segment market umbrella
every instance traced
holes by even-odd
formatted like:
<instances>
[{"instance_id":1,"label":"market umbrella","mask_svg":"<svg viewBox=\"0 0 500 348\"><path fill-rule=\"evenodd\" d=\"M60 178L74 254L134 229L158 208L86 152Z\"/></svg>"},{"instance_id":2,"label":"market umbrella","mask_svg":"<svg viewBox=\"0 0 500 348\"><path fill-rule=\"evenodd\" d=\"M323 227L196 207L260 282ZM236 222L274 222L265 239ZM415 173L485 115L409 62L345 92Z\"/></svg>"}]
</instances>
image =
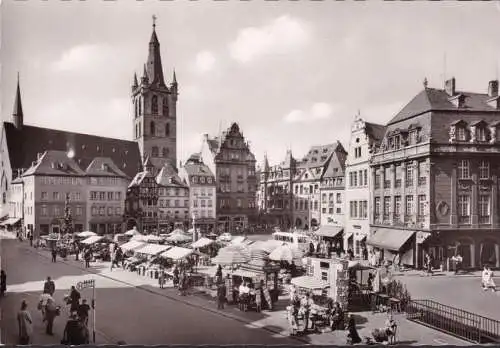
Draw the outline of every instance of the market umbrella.
<instances>
[{"instance_id":1,"label":"market umbrella","mask_svg":"<svg viewBox=\"0 0 500 348\"><path fill-rule=\"evenodd\" d=\"M242 246L236 245L231 245L220 249L218 255L214 258L212 260L213 263L221 265L229 265L245 263L249 262L251 258L250 253L248 249Z\"/></svg>"},{"instance_id":2,"label":"market umbrella","mask_svg":"<svg viewBox=\"0 0 500 348\"><path fill-rule=\"evenodd\" d=\"M203 237L199 239L191 245L194 248L202 248L212 244L214 241L210 239Z\"/></svg>"},{"instance_id":3,"label":"market umbrella","mask_svg":"<svg viewBox=\"0 0 500 348\"><path fill-rule=\"evenodd\" d=\"M280 246L272 251L269 256L269 260L270 259L274 261L286 261L291 263L292 261L297 262L301 262L302 254L302 252L298 249L286 244L281 246Z\"/></svg>"},{"instance_id":4,"label":"market umbrella","mask_svg":"<svg viewBox=\"0 0 500 348\"><path fill-rule=\"evenodd\" d=\"M177 233L173 234L165 239L170 242L179 243L186 242L192 240L192 236L188 236L182 232L183 233Z\"/></svg>"},{"instance_id":5,"label":"market umbrella","mask_svg":"<svg viewBox=\"0 0 500 348\"><path fill-rule=\"evenodd\" d=\"M128 231L124 233L125 235L130 236L140 235L140 232L134 227L133 229Z\"/></svg>"},{"instance_id":6,"label":"market umbrella","mask_svg":"<svg viewBox=\"0 0 500 348\"><path fill-rule=\"evenodd\" d=\"M81 232L76 235L79 237L86 238L94 236L98 235L97 234L93 232L89 231L83 231L85 232Z\"/></svg>"},{"instance_id":7,"label":"market umbrella","mask_svg":"<svg viewBox=\"0 0 500 348\"><path fill-rule=\"evenodd\" d=\"M182 229L178 228L176 229L175 229L168 235L171 236L172 236L176 234L183 234L185 235L184 231Z\"/></svg>"},{"instance_id":8,"label":"market umbrella","mask_svg":"<svg viewBox=\"0 0 500 348\"><path fill-rule=\"evenodd\" d=\"M274 240L268 240L266 241L257 241L250 246L251 250L256 250L254 249L262 250L268 253L268 254L272 252L274 250L284 244L282 242Z\"/></svg>"},{"instance_id":9,"label":"market umbrella","mask_svg":"<svg viewBox=\"0 0 500 348\"><path fill-rule=\"evenodd\" d=\"M147 242L146 236L145 236L138 234L139 235L134 235L131 239L131 240L136 241L140 241Z\"/></svg>"},{"instance_id":10,"label":"market umbrella","mask_svg":"<svg viewBox=\"0 0 500 348\"><path fill-rule=\"evenodd\" d=\"M144 237L147 241L152 242L159 242L164 240L164 238L158 236L152 235L148 235Z\"/></svg>"}]
</instances>

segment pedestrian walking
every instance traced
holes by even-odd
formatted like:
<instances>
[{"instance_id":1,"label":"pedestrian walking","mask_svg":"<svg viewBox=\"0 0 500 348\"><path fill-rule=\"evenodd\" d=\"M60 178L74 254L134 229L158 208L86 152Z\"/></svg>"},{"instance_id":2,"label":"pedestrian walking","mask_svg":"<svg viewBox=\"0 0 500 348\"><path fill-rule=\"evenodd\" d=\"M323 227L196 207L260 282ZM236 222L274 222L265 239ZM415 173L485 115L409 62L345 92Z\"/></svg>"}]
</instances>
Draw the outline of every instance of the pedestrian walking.
<instances>
[{"instance_id":1,"label":"pedestrian walking","mask_svg":"<svg viewBox=\"0 0 500 348\"><path fill-rule=\"evenodd\" d=\"M53 299L49 298L45 307L45 312L46 330L46 334L49 335L53 335L53 324L55 319L58 314L58 309Z\"/></svg>"},{"instance_id":2,"label":"pedestrian walking","mask_svg":"<svg viewBox=\"0 0 500 348\"><path fill-rule=\"evenodd\" d=\"M44 284L44 286L43 293L48 294L52 297L55 291L55 284L51 277L49 276Z\"/></svg>"},{"instance_id":3,"label":"pedestrian walking","mask_svg":"<svg viewBox=\"0 0 500 348\"><path fill-rule=\"evenodd\" d=\"M73 312L67 322L63 333L63 337L60 344L71 345L81 345L89 343L89 332L86 326L82 322L77 319L77 314Z\"/></svg>"},{"instance_id":4,"label":"pedestrian walking","mask_svg":"<svg viewBox=\"0 0 500 348\"><path fill-rule=\"evenodd\" d=\"M85 299L83 299L81 304L79 305L77 313L80 320L82 322L87 326L88 326L88 322L89 314L91 307L87 304L87 300Z\"/></svg>"},{"instance_id":5,"label":"pedestrian walking","mask_svg":"<svg viewBox=\"0 0 500 348\"><path fill-rule=\"evenodd\" d=\"M52 258L52 262L54 263L56 262L57 252L56 247L55 247L53 248L52 248L51 252Z\"/></svg>"},{"instance_id":6,"label":"pedestrian walking","mask_svg":"<svg viewBox=\"0 0 500 348\"><path fill-rule=\"evenodd\" d=\"M33 247L33 232L30 232L29 234L30 246Z\"/></svg>"},{"instance_id":7,"label":"pedestrian walking","mask_svg":"<svg viewBox=\"0 0 500 348\"><path fill-rule=\"evenodd\" d=\"M78 310L80 303L81 294L80 293L78 290L76 290L75 286L71 286L71 289L69 297L70 299L70 311L73 312Z\"/></svg>"},{"instance_id":8,"label":"pedestrian walking","mask_svg":"<svg viewBox=\"0 0 500 348\"><path fill-rule=\"evenodd\" d=\"M484 291L486 291L490 289L493 293L494 292L496 291L496 285L493 279L493 273L489 267L485 265L483 270L482 273L482 286Z\"/></svg>"},{"instance_id":9,"label":"pedestrian walking","mask_svg":"<svg viewBox=\"0 0 500 348\"><path fill-rule=\"evenodd\" d=\"M162 270L164 269L160 270L158 280L160 289L163 289L165 285L166 281L166 274L164 270Z\"/></svg>"},{"instance_id":10,"label":"pedestrian walking","mask_svg":"<svg viewBox=\"0 0 500 348\"><path fill-rule=\"evenodd\" d=\"M224 283L220 283L218 286L217 293L217 309L224 309L224 304L226 300L226 295L227 289Z\"/></svg>"},{"instance_id":11,"label":"pedestrian walking","mask_svg":"<svg viewBox=\"0 0 500 348\"><path fill-rule=\"evenodd\" d=\"M87 248L84 255L85 263L85 268L89 268L90 267L90 263L92 255L92 252L90 248Z\"/></svg>"},{"instance_id":12,"label":"pedestrian walking","mask_svg":"<svg viewBox=\"0 0 500 348\"><path fill-rule=\"evenodd\" d=\"M179 280L180 282L179 273L180 273L178 268L177 265L174 267L173 274L173 280L174 288L179 286Z\"/></svg>"},{"instance_id":13,"label":"pedestrian walking","mask_svg":"<svg viewBox=\"0 0 500 348\"><path fill-rule=\"evenodd\" d=\"M19 330L19 344L23 345L27 345L31 343L31 339L33 332L33 323L31 315L27 308L27 304L24 299L21 304L21 308L17 315L18 326Z\"/></svg>"},{"instance_id":14,"label":"pedestrian walking","mask_svg":"<svg viewBox=\"0 0 500 348\"><path fill-rule=\"evenodd\" d=\"M0 297L2 297L5 295L6 289L6 274L4 270L1 270L0 273Z\"/></svg>"},{"instance_id":15,"label":"pedestrian walking","mask_svg":"<svg viewBox=\"0 0 500 348\"><path fill-rule=\"evenodd\" d=\"M348 330L347 339L347 344L357 344L361 342L362 341L357 331L356 327L355 320L352 314L348 314L348 318L347 332Z\"/></svg>"}]
</instances>

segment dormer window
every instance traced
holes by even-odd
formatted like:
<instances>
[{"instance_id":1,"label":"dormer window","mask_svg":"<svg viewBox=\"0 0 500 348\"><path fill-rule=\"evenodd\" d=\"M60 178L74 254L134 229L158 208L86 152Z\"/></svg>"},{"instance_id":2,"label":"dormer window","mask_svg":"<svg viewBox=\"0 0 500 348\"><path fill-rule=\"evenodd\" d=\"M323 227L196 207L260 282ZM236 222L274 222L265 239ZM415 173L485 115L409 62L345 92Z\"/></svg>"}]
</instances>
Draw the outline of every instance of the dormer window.
<instances>
[{"instance_id":1,"label":"dormer window","mask_svg":"<svg viewBox=\"0 0 500 348\"><path fill-rule=\"evenodd\" d=\"M449 98L449 100L455 107L460 108L464 107L465 105L465 95L461 94L459 94Z\"/></svg>"},{"instance_id":2,"label":"dormer window","mask_svg":"<svg viewBox=\"0 0 500 348\"><path fill-rule=\"evenodd\" d=\"M477 140L483 142L485 142L487 139L487 133L485 128L483 127L479 127L477 130Z\"/></svg>"},{"instance_id":3,"label":"dormer window","mask_svg":"<svg viewBox=\"0 0 500 348\"><path fill-rule=\"evenodd\" d=\"M485 142L488 140L487 125L483 120L479 120L481 121L474 122L470 124L471 132L471 137L470 142L474 143L474 142L478 141L481 142Z\"/></svg>"},{"instance_id":4,"label":"dormer window","mask_svg":"<svg viewBox=\"0 0 500 348\"><path fill-rule=\"evenodd\" d=\"M457 129L457 140L460 141L466 141L466 129L464 127L460 127L458 128Z\"/></svg>"},{"instance_id":5,"label":"dormer window","mask_svg":"<svg viewBox=\"0 0 500 348\"><path fill-rule=\"evenodd\" d=\"M401 145L401 137L400 135L396 135L394 138L394 147L395 149L399 149Z\"/></svg>"},{"instance_id":6,"label":"dormer window","mask_svg":"<svg viewBox=\"0 0 500 348\"><path fill-rule=\"evenodd\" d=\"M466 141L467 139L467 128L466 130L467 123L462 120L460 120L453 122L450 127L449 140L450 142L461 141Z\"/></svg>"}]
</instances>

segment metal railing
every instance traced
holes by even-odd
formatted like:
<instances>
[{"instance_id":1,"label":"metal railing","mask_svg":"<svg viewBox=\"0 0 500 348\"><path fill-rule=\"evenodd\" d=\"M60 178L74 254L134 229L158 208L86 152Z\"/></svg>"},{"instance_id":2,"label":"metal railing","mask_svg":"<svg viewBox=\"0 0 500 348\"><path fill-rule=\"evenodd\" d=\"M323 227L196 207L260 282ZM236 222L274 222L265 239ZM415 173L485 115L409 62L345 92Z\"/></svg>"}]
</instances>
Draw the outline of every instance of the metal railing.
<instances>
[{"instance_id":1,"label":"metal railing","mask_svg":"<svg viewBox=\"0 0 500 348\"><path fill-rule=\"evenodd\" d=\"M433 328L450 334L470 342L479 343L491 343L493 342L500 343L500 321L475 314L464 310L441 304L431 300L410 300L406 307L407 319Z\"/></svg>"}]
</instances>

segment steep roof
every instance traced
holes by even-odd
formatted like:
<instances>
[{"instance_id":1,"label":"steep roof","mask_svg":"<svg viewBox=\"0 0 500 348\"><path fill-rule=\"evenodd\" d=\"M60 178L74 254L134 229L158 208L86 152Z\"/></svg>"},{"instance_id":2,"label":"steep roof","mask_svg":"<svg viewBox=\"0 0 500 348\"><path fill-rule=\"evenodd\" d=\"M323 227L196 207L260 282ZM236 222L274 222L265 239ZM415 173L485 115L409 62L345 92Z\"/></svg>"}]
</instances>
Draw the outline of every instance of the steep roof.
<instances>
[{"instance_id":1,"label":"steep roof","mask_svg":"<svg viewBox=\"0 0 500 348\"><path fill-rule=\"evenodd\" d=\"M365 128L366 132L370 139L374 140L378 144L384 137L386 130L386 126L378 124L373 123L365 122Z\"/></svg>"},{"instance_id":2,"label":"steep roof","mask_svg":"<svg viewBox=\"0 0 500 348\"><path fill-rule=\"evenodd\" d=\"M450 97L444 89L426 88L416 95L388 124L389 125L399 122L430 111L457 111L458 109L456 105L450 100ZM463 107L459 107L461 112L497 112L499 110L489 105L487 101L492 98L487 94L456 91L454 95L463 95L465 98L465 102Z\"/></svg>"},{"instance_id":3,"label":"steep roof","mask_svg":"<svg viewBox=\"0 0 500 348\"><path fill-rule=\"evenodd\" d=\"M309 151L304 157L299 164L300 167L317 167L324 166L327 162L337 147L341 143L338 142L330 144L324 145L312 146Z\"/></svg>"},{"instance_id":4,"label":"steep roof","mask_svg":"<svg viewBox=\"0 0 500 348\"><path fill-rule=\"evenodd\" d=\"M184 187L186 186L183 182L181 178L179 176L174 166L170 163L166 163L161 169L156 177L156 180L157 184L164 186L179 186Z\"/></svg>"},{"instance_id":5,"label":"steep roof","mask_svg":"<svg viewBox=\"0 0 500 348\"><path fill-rule=\"evenodd\" d=\"M212 138L207 139L207 143L211 152L214 154L216 154L218 151L220 146L220 142L218 138L216 137Z\"/></svg>"},{"instance_id":6,"label":"steep roof","mask_svg":"<svg viewBox=\"0 0 500 348\"><path fill-rule=\"evenodd\" d=\"M123 171L118 168L110 158L104 157L97 157L91 162L85 171L87 175L92 176L101 176L116 177L129 178Z\"/></svg>"},{"instance_id":7,"label":"steep roof","mask_svg":"<svg viewBox=\"0 0 500 348\"><path fill-rule=\"evenodd\" d=\"M153 23L153 30L149 44L149 51L146 68L148 78L150 83L154 85L165 86L162 64L161 59L160 48L160 44L157 37L155 29L155 25Z\"/></svg>"},{"instance_id":8,"label":"steep roof","mask_svg":"<svg viewBox=\"0 0 500 348\"><path fill-rule=\"evenodd\" d=\"M51 150L49 151L45 151L43 155L29 168L24 172L22 176L37 175L61 175L80 176L84 176L85 173L72 158L69 158L66 151L57 151Z\"/></svg>"},{"instance_id":9,"label":"steep roof","mask_svg":"<svg viewBox=\"0 0 500 348\"><path fill-rule=\"evenodd\" d=\"M345 167L345 163L347 154L343 147L338 147L336 151L334 151L333 155L323 176L325 178L331 178L335 177L344 176Z\"/></svg>"},{"instance_id":10,"label":"steep roof","mask_svg":"<svg viewBox=\"0 0 500 348\"><path fill-rule=\"evenodd\" d=\"M184 167L188 177L187 180L191 186L203 186L198 179L195 183L192 178L195 176L198 177L212 178L212 185L215 185L215 177L211 170L210 170L208 166L202 163L187 163ZM206 185L210 185L211 184L205 181Z\"/></svg>"},{"instance_id":11,"label":"steep roof","mask_svg":"<svg viewBox=\"0 0 500 348\"><path fill-rule=\"evenodd\" d=\"M71 148L74 152L74 160L81 168L87 168L96 157L109 157L115 164L121 170L130 177L134 177L137 172L142 170L139 148L137 142L125 140L109 138L98 136L26 125L20 129L16 129L13 123L8 122L4 122L8 149L11 166L13 169L24 168L30 168L33 161L37 161L37 154L49 150L68 152Z\"/></svg>"}]
</instances>

